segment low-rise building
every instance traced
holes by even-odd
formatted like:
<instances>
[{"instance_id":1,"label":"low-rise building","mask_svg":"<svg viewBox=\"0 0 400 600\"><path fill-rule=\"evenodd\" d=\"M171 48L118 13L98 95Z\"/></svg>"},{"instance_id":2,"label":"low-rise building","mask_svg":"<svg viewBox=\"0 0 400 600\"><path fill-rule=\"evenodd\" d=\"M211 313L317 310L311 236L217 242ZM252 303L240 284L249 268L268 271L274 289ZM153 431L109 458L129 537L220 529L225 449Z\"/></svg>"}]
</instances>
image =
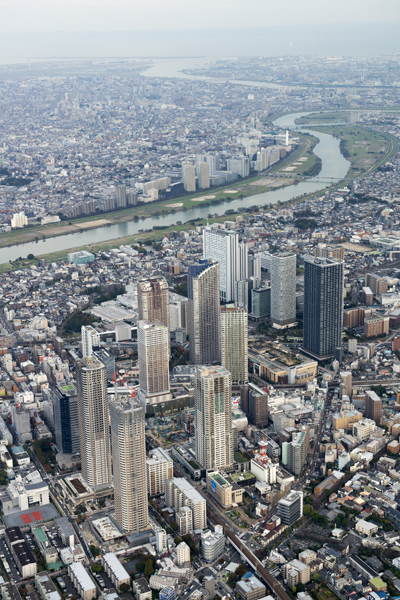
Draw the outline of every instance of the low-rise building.
<instances>
[{"instance_id":1,"label":"low-rise building","mask_svg":"<svg viewBox=\"0 0 400 600\"><path fill-rule=\"evenodd\" d=\"M129 574L123 566L117 557L114 553L109 552L103 556L101 561L105 571L111 580L114 585L118 590L121 585L125 583L129 585L131 580Z\"/></svg>"},{"instance_id":2,"label":"low-rise building","mask_svg":"<svg viewBox=\"0 0 400 600\"><path fill-rule=\"evenodd\" d=\"M92 579L82 563L78 562L74 562L68 566L68 573L74 586L83 600L91 600L97 597L97 592L96 587Z\"/></svg>"},{"instance_id":3,"label":"low-rise building","mask_svg":"<svg viewBox=\"0 0 400 600\"><path fill-rule=\"evenodd\" d=\"M45 570L41 572L36 574L35 577L35 583L39 593L42 600L61 600L61 597L57 589L49 575Z\"/></svg>"},{"instance_id":4,"label":"low-rise building","mask_svg":"<svg viewBox=\"0 0 400 600\"><path fill-rule=\"evenodd\" d=\"M243 496L243 490L237 484L229 482L224 474L217 471L212 472L207 472L206 478L207 482L207 491L216 498L219 503L225 508L229 508L234 504L238 504L242 502Z\"/></svg>"},{"instance_id":5,"label":"low-rise building","mask_svg":"<svg viewBox=\"0 0 400 600\"><path fill-rule=\"evenodd\" d=\"M12 545L12 549L11 551L16 563L18 569L21 575L22 579L33 577L37 572L37 563L36 559L27 543L25 542L18 542Z\"/></svg>"},{"instance_id":6,"label":"low-rise building","mask_svg":"<svg viewBox=\"0 0 400 600\"><path fill-rule=\"evenodd\" d=\"M144 577L132 581L133 592L135 596L136 600L152 600L152 592L148 582Z\"/></svg>"},{"instance_id":7,"label":"low-rise building","mask_svg":"<svg viewBox=\"0 0 400 600\"><path fill-rule=\"evenodd\" d=\"M240 599L245 600L258 600L265 597L266 591L266 586L262 583L254 575L252 576L241 580L237 582L236 589Z\"/></svg>"},{"instance_id":8,"label":"low-rise building","mask_svg":"<svg viewBox=\"0 0 400 600\"><path fill-rule=\"evenodd\" d=\"M369 522L362 519L359 519L356 524L355 526L355 530L359 533L368 537L369 537L377 533L379 528L375 523Z\"/></svg>"}]
</instances>

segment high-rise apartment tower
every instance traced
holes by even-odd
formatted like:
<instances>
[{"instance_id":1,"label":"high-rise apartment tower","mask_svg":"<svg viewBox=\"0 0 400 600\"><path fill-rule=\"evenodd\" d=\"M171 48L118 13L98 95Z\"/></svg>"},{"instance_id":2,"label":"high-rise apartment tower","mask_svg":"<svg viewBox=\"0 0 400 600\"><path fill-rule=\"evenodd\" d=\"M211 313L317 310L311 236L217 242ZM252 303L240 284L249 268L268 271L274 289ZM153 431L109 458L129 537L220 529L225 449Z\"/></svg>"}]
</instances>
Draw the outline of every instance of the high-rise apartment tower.
<instances>
[{"instance_id":1,"label":"high-rise apartment tower","mask_svg":"<svg viewBox=\"0 0 400 600\"><path fill-rule=\"evenodd\" d=\"M114 484L115 520L125 533L138 533L146 529L148 525L148 507L146 473L145 415L145 409L133 398L128 394L118 395L109 397L109 406L111 430L112 457Z\"/></svg>"},{"instance_id":2,"label":"high-rise apartment tower","mask_svg":"<svg viewBox=\"0 0 400 600\"><path fill-rule=\"evenodd\" d=\"M96 491L111 486L111 469L109 423L105 366L95 357L86 357L77 361L77 380L81 462L82 466L82 475L89 485Z\"/></svg>"},{"instance_id":3,"label":"high-rise apartment tower","mask_svg":"<svg viewBox=\"0 0 400 600\"><path fill-rule=\"evenodd\" d=\"M221 366L211 367L200 366L195 369L195 394L196 428L195 436L196 450L196 458L205 469L215 469L232 465L233 460L231 439L232 431L231 404L231 374Z\"/></svg>"}]
</instances>

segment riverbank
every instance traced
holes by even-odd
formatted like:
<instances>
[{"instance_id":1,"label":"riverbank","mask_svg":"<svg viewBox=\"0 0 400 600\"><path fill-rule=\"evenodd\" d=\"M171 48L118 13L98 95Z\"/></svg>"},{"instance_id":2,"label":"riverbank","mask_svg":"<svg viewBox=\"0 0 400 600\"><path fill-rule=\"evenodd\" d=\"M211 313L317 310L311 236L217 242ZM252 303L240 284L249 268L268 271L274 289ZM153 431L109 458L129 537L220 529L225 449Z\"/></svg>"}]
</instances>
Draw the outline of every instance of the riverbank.
<instances>
[{"instance_id":1,"label":"riverbank","mask_svg":"<svg viewBox=\"0 0 400 600\"><path fill-rule=\"evenodd\" d=\"M0 234L0 248L12 247L23 244L71 234L100 227L105 227L131 221L144 221L148 218L171 214L177 214L183 218L187 210L199 207L210 207L255 195L293 185L301 181L303 174L316 163L317 158L313 151L318 141L316 137L299 133L300 143L298 148L277 164L261 174L254 175L238 182L220 187L200 191L192 194L161 201L154 202L127 209L94 215L78 219L45 225L40 225ZM303 160L292 170L291 165L300 159ZM288 178L284 177L285 173L282 169L291 169L287 172Z\"/></svg>"},{"instance_id":2,"label":"riverbank","mask_svg":"<svg viewBox=\"0 0 400 600\"><path fill-rule=\"evenodd\" d=\"M321 125L317 127L311 126L309 127L312 131L330 134L340 139L340 150L342 154L350 163L350 168L347 175L347 179L354 179L358 177L364 177L371 174L388 161L394 154L398 147L398 142L396 138L390 134L384 133L359 125L337 125L323 126Z\"/></svg>"}]
</instances>

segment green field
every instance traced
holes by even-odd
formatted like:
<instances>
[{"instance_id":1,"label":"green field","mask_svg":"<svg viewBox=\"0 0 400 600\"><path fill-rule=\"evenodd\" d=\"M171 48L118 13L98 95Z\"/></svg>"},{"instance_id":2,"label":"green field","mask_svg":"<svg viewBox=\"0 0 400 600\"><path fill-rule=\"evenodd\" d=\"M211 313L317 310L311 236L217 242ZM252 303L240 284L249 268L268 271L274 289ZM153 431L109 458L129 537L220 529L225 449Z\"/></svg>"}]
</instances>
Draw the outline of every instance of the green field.
<instances>
[{"instance_id":1,"label":"green field","mask_svg":"<svg viewBox=\"0 0 400 600\"><path fill-rule=\"evenodd\" d=\"M341 140L341 151L343 155L351 164L346 179L352 179L370 174L389 160L397 150L397 141L393 136L364 127L356 125L340 126L313 127L312 130L330 134L333 135Z\"/></svg>"},{"instance_id":2,"label":"green field","mask_svg":"<svg viewBox=\"0 0 400 600\"><path fill-rule=\"evenodd\" d=\"M295 120L295 124L308 124L323 125L326 123L334 123L335 121L342 122L350 122L351 113L347 111L338 111L336 112L330 112L312 113L299 118Z\"/></svg>"}]
</instances>

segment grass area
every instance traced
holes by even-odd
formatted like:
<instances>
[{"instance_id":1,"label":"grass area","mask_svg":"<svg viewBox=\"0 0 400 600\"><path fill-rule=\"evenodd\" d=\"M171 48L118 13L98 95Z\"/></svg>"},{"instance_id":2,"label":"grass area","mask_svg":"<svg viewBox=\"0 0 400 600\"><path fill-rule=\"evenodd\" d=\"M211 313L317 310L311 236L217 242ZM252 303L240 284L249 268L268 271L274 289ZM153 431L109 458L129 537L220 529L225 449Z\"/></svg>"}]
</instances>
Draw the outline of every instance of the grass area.
<instances>
[{"instance_id":1,"label":"grass area","mask_svg":"<svg viewBox=\"0 0 400 600\"><path fill-rule=\"evenodd\" d=\"M328 112L312 113L308 115L302 116L295 120L295 123L300 125L305 124L313 123L322 125L326 123L331 123L336 121L343 122L349 122L351 117L351 113L347 111L338 111L336 112Z\"/></svg>"},{"instance_id":2,"label":"grass area","mask_svg":"<svg viewBox=\"0 0 400 600\"><path fill-rule=\"evenodd\" d=\"M237 463L243 463L249 461L250 461L250 456L246 453L242 453L237 451L237 452L234 453L234 458Z\"/></svg>"},{"instance_id":3,"label":"grass area","mask_svg":"<svg viewBox=\"0 0 400 600\"><path fill-rule=\"evenodd\" d=\"M351 165L346 178L351 179L358 177L369 175L389 160L397 150L397 141L393 136L373 130L369 128L356 125L342 126L313 127L313 131L319 131L333 135L341 140L341 151L344 157L349 161Z\"/></svg>"}]
</instances>

